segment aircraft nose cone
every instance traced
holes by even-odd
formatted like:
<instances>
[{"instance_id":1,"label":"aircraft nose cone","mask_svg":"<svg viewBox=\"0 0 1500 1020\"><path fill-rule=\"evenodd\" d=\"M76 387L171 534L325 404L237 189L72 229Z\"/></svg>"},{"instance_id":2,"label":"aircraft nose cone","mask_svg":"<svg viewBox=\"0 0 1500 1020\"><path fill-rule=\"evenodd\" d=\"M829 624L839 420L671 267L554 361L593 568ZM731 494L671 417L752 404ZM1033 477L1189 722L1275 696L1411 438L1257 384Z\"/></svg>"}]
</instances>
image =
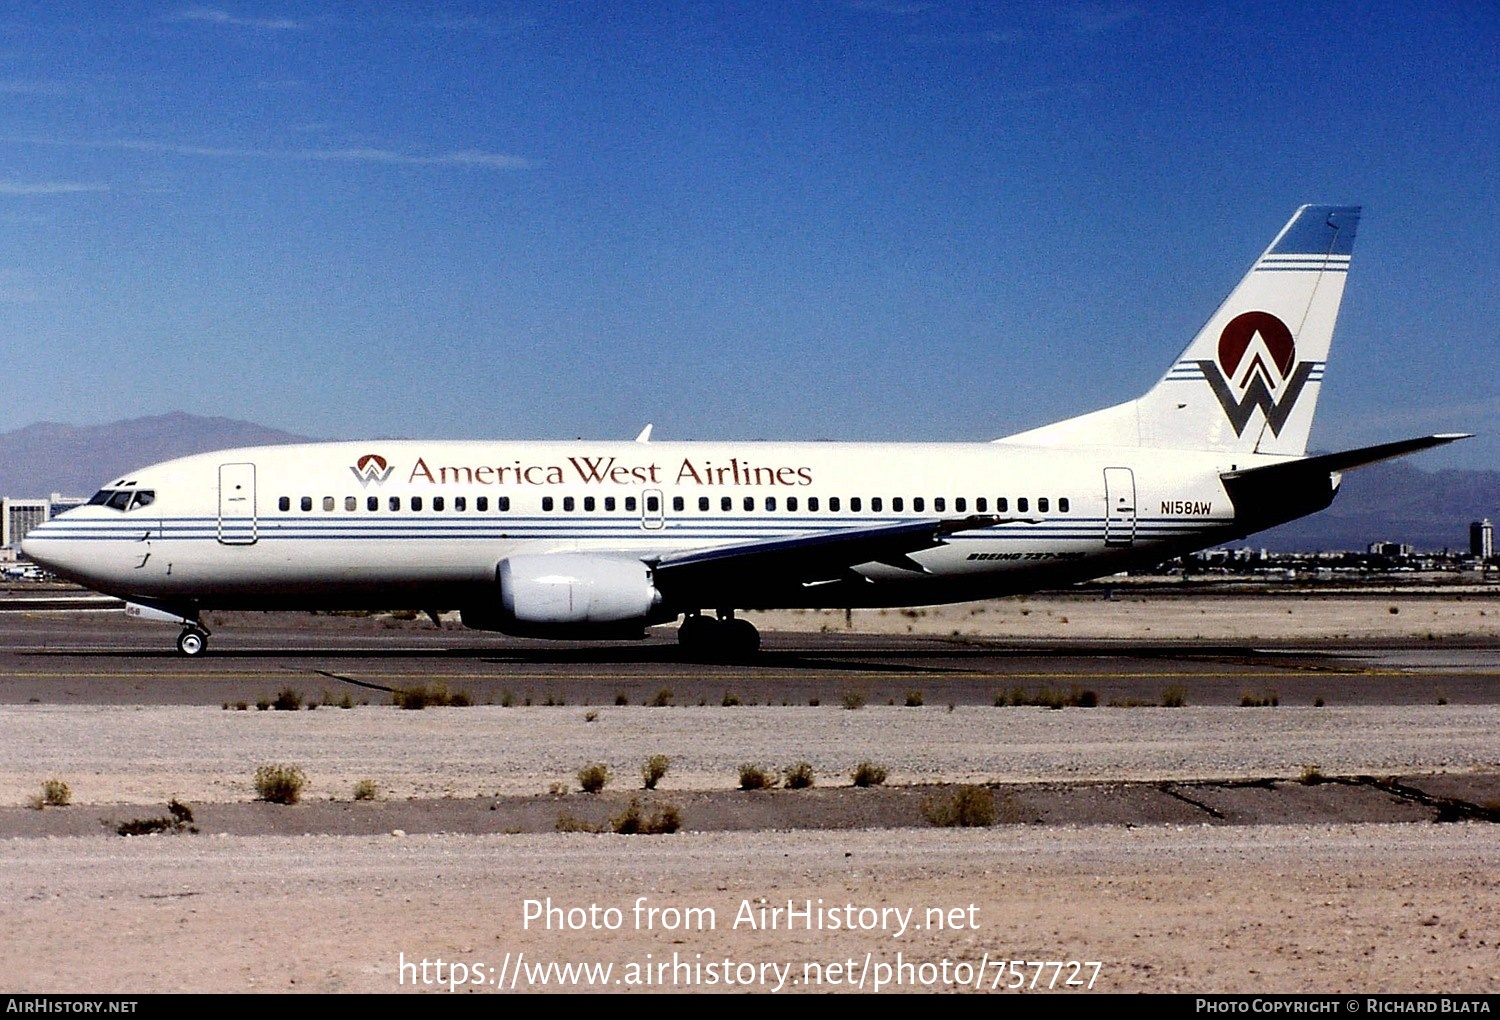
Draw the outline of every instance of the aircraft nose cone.
<instances>
[{"instance_id":1,"label":"aircraft nose cone","mask_svg":"<svg viewBox=\"0 0 1500 1020\"><path fill-rule=\"evenodd\" d=\"M20 546L21 552L32 561L60 576L85 581L91 579L90 563L97 561L98 549L89 549L89 544L69 534L65 528L57 523L48 521L31 529L23 539Z\"/></svg>"}]
</instances>

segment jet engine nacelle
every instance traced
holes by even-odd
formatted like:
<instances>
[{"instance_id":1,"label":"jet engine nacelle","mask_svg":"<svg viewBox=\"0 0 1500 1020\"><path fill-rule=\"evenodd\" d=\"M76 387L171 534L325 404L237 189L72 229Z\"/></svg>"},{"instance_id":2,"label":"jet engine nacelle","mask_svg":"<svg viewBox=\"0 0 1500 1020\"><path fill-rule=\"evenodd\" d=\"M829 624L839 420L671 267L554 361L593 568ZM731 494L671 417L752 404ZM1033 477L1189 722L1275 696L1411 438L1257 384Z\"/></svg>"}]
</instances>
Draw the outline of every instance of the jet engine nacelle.
<instances>
[{"instance_id":1,"label":"jet engine nacelle","mask_svg":"<svg viewBox=\"0 0 1500 1020\"><path fill-rule=\"evenodd\" d=\"M487 606L464 610L465 625L523 636L572 637L640 637L645 626L671 617L657 613L663 599L652 583L651 569L636 557L570 553L516 555L502 560L496 569L500 598L498 612Z\"/></svg>"}]
</instances>

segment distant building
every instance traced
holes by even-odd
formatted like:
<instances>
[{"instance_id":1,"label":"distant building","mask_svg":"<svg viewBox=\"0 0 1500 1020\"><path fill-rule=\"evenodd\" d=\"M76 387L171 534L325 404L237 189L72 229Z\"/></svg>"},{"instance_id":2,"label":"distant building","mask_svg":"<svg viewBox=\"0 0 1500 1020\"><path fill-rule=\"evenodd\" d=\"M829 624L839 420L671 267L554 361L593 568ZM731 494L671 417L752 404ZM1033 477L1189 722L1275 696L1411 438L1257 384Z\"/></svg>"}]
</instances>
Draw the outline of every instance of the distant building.
<instances>
[{"instance_id":1,"label":"distant building","mask_svg":"<svg viewBox=\"0 0 1500 1020\"><path fill-rule=\"evenodd\" d=\"M1494 556L1493 539L1493 526L1489 518L1471 523L1470 528L1470 554L1484 560L1490 559Z\"/></svg>"},{"instance_id":2,"label":"distant building","mask_svg":"<svg viewBox=\"0 0 1500 1020\"><path fill-rule=\"evenodd\" d=\"M50 503L46 500L6 498L0 498L0 546L16 547L28 532L33 528L48 520L50 516Z\"/></svg>"},{"instance_id":3,"label":"distant building","mask_svg":"<svg viewBox=\"0 0 1500 1020\"><path fill-rule=\"evenodd\" d=\"M1414 547L1407 543L1385 542L1376 542L1368 544L1367 553L1371 555L1394 557L1408 557L1414 554Z\"/></svg>"},{"instance_id":4,"label":"distant building","mask_svg":"<svg viewBox=\"0 0 1500 1020\"><path fill-rule=\"evenodd\" d=\"M18 548L21 541L31 529L66 510L87 503L87 498L65 496L54 492L49 499L19 499L7 497L0 498L0 548L14 550Z\"/></svg>"}]
</instances>

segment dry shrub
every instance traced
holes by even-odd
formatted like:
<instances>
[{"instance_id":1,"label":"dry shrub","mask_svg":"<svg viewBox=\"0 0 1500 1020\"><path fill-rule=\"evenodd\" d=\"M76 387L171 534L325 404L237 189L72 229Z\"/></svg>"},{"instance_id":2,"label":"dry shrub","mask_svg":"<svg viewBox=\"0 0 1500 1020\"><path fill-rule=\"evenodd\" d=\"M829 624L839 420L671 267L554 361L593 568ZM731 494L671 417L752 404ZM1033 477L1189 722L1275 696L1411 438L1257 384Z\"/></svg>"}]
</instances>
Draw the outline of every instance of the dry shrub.
<instances>
[{"instance_id":1,"label":"dry shrub","mask_svg":"<svg viewBox=\"0 0 1500 1020\"><path fill-rule=\"evenodd\" d=\"M996 809L993 795L986 787L974 785L964 785L946 799L929 799L922 804L923 817L932 825L942 827L986 827L994 824L996 817Z\"/></svg>"},{"instance_id":2,"label":"dry shrub","mask_svg":"<svg viewBox=\"0 0 1500 1020\"><path fill-rule=\"evenodd\" d=\"M870 761L863 761L857 765L851 776L852 783L855 787L864 788L883 785L887 779L888 773L886 768Z\"/></svg>"},{"instance_id":3,"label":"dry shrub","mask_svg":"<svg viewBox=\"0 0 1500 1020\"><path fill-rule=\"evenodd\" d=\"M650 756L642 766L642 773L643 789L654 790L661 779L667 774L670 763L668 756L659 754Z\"/></svg>"},{"instance_id":4,"label":"dry shrub","mask_svg":"<svg viewBox=\"0 0 1500 1020\"><path fill-rule=\"evenodd\" d=\"M598 793L607 785L611 778L608 766L603 763L592 763L579 770L577 777L581 790L586 793Z\"/></svg>"},{"instance_id":5,"label":"dry shrub","mask_svg":"<svg viewBox=\"0 0 1500 1020\"><path fill-rule=\"evenodd\" d=\"M298 802L307 780L304 771L297 766L274 764L259 767L256 771L254 780L258 798L265 802L290 805Z\"/></svg>"},{"instance_id":6,"label":"dry shrub","mask_svg":"<svg viewBox=\"0 0 1500 1020\"><path fill-rule=\"evenodd\" d=\"M739 789L748 791L775 789L778 780L765 769L755 764L748 763L740 766L739 771Z\"/></svg>"}]
</instances>

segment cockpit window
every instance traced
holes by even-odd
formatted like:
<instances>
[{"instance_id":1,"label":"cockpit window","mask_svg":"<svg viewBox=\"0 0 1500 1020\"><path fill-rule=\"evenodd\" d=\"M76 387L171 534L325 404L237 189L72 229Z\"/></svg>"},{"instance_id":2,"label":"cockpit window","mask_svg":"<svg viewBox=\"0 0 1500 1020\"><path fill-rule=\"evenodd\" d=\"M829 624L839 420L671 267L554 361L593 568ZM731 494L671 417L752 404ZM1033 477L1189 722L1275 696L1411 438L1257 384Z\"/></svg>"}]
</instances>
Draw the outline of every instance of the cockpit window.
<instances>
[{"instance_id":1,"label":"cockpit window","mask_svg":"<svg viewBox=\"0 0 1500 1020\"><path fill-rule=\"evenodd\" d=\"M154 501L154 490L102 489L89 500L89 505L101 505L122 511L127 511L151 505Z\"/></svg>"}]
</instances>

